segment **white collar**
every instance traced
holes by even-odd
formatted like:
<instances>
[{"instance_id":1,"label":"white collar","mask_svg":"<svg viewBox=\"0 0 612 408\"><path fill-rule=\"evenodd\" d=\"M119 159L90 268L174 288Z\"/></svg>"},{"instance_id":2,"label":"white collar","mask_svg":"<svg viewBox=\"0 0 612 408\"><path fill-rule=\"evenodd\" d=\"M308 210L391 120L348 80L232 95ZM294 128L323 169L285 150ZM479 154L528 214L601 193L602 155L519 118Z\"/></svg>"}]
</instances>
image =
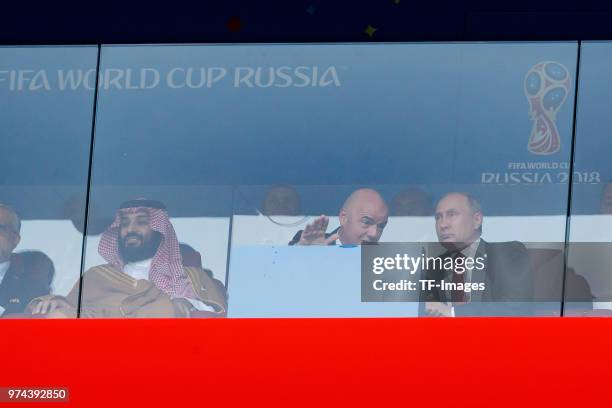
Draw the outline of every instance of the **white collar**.
<instances>
[{"instance_id":1,"label":"white collar","mask_svg":"<svg viewBox=\"0 0 612 408\"><path fill-rule=\"evenodd\" d=\"M144 260L125 264L123 268L123 272L135 279L142 279L149 280L149 272L152 262L152 258Z\"/></svg>"},{"instance_id":2,"label":"white collar","mask_svg":"<svg viewBox=\"0 0 612 408\"><path fill-rule=\"evenodd\" d=\"M154 258L149 258L147 259L135 262L127 263L126 266L136 267L140 268L145 267L149 268L152 262L152 259Z\"/></svg>"}]
</instances>

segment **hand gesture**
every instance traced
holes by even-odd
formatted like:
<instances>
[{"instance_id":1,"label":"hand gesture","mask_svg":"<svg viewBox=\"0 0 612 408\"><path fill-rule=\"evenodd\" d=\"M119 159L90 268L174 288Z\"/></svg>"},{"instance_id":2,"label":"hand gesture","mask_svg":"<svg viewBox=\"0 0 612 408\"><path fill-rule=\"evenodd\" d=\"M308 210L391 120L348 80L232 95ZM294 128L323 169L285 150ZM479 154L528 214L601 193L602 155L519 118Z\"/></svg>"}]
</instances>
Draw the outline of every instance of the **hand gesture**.
<instances>
[{"instance_id":1,"label":"hand gesture","mask_svg":"<svg viewBox=\"0 0 612 408\"><path fill-rule=\"evenodd\" d=\"M306 226L302 232L298 245L328 245L339 238L337 233L332 234L328 237L326 237L326 231L329 223L329 219L326 215L321 215L312 222L306 225Z\"/></svg>"},{"instance_id":2,"label":"hand gesture","mask_svg":"<svg viewBox=\"0 0 612 408\"><path fill-rule=\"evenodd\" d=\"M426 312L429 316L442 317L452 317L452 307L444 303L438 302L426 302L425 307Z\"/></svg>"}]
</instances>

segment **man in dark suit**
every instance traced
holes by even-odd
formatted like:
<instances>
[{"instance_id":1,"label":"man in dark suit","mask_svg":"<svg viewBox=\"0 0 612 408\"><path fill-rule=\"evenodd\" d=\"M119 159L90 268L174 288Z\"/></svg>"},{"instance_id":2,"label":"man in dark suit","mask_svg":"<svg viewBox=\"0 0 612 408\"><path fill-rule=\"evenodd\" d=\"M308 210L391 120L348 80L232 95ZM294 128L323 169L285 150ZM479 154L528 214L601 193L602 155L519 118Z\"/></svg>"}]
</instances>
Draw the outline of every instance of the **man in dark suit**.
<instances>
[{"instance_id":1,"label":"man in dark suit","mask_svg":"<svg viewBox=\"0 0 612 408\"><path fill-rule=\"evenodd\" d=\"M37 251L30 251L19 253L13 253L20 240L20 231L21 223L17 214L8 206L0 203L0 316L22 313L30 300L36 297L49 294L50 286L54 273L53 262L44 254Z\"/></svg>"},{"instance_id":2,"label":"man in dark suit","mask_svg":"<svg viewBox=\"0 0 612 408\"><path fill-rule=\"evenodd\" d=\"M378 192L372 189L365 188L356 190L347 198L339 212L340 227L330 233L326 232L330 219L324 215L319 216L302 230L298 231L288 245L359 245L364 242L378 242L387 223L389 211L387 205Z\"/></svg>"},{"instance_id":3,"label":"man in dark suit","mask_svg":"<svg viewBox=\"0 0 612 408\"><path fill-rule=\"evenodd\" d=\"M504 315L529 314L530 306L533 296L533 282L527 250L520 242L489 243L481 239L483 215L481 207L477 200L467 193L448 193L438 202L435 213L436 227L439 242L446 251L441 257L462 258L480 259L479 265L460 271L439 268L435 268L425 271L425 279L465 284L482 284L482 290L460 291L434 288L423 293L422 298L425 302L425 313L434 316Z\"/></svg>"}]
</instances>

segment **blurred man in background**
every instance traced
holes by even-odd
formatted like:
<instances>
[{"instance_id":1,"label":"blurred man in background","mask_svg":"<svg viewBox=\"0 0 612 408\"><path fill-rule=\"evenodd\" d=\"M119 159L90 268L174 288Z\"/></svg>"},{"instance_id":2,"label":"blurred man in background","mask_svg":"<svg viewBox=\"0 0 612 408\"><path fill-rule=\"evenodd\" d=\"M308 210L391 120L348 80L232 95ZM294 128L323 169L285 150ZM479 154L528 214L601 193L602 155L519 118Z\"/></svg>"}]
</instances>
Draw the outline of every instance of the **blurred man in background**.
<instances>
[{"instance_id":1,"label":"blurred man in background","mask_svg":"<svg viewBox=\"0 0 612 408\"><path fill-rule=\"evenodd\" d=\"M432 206L429 195L424 191L418 188L408 188L397 194L393 199L391 203L391 214L394 216L431 216Z\"/></svg>"},{"instance_id":2,"label":"blurred man in background","mask_svg":"<svg viewBox=\"0 0 612 408\"><path fill-rule=\"evenodd\" d=\"M262 214L268 216L293 216L300 215L301 209L301 205L299 195L295 189L287 185L275 185L267 192L262 204Z\"/></svg>"}]
</instances>

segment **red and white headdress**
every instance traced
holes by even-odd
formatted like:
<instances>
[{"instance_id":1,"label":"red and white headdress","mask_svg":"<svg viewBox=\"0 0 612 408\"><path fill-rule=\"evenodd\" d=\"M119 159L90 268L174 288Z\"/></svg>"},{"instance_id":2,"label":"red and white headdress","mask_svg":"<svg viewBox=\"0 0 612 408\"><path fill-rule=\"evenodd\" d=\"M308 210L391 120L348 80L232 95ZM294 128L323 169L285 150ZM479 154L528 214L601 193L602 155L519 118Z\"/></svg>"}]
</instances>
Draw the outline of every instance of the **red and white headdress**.
<instances>
[{"instance_id":1,"label":"red and white headdress","mask_svg":"<svg viewBox=\"0 0 612 408\"><path fill-rule=\"evenodd\" d=\"M161 242L153 258L149 272L149 280L162 291L173 297L183 297L196 298L190 282L182 267L182 261L177 236L168 216L165 206L160 202L154 200L136 199L123 203L118 210L113 222L102 235L98 249L101 256L110 264L122 271L125 264L119 253L119 235L121 214L143 211L148 212L152 229L160 233L162 237Z\"/></svg>"}]
</instances>

